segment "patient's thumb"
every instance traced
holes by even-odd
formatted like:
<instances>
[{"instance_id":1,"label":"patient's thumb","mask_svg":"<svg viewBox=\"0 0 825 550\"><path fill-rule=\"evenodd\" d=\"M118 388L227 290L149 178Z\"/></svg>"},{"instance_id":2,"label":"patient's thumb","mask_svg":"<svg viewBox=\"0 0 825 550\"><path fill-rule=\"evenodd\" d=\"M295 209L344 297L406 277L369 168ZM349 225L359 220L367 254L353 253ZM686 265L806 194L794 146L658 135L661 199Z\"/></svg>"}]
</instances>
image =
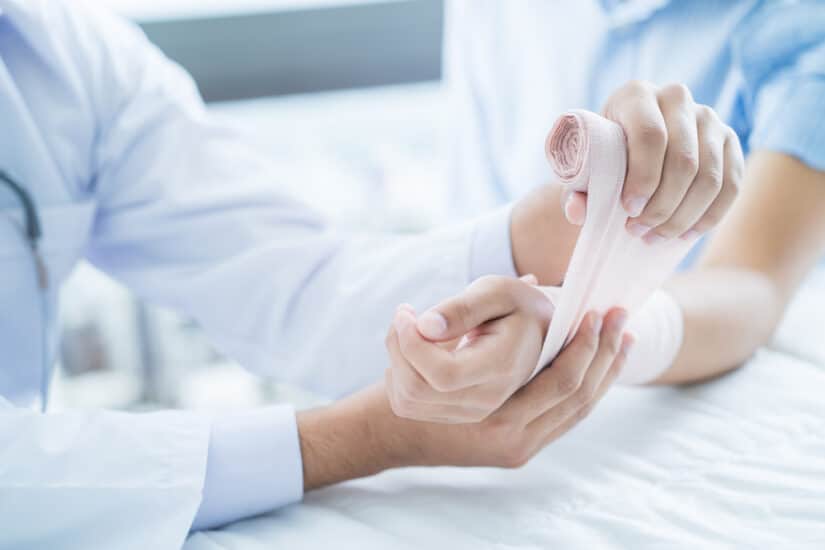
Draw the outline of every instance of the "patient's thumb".
<instances>
[{"instance_id":1,"label":"patient's thumb","mask_svg":"<svg viewBox=\"0 0 825 550\"><path fill-rule=\"evenodd\" d=\"M422 313L417 320L417 328L422 336L432 341L448 341L462 336L479 326L491 320L499 318L512 312L517 306L513 293L522 288L513 285L534 284L535 277L520 282L510 278L494 277L493 286L489 280L480 279L459 295L448 299Z\"/></svg>"},{"instance_id":2,"label":"patient's thumb","mask_svg":"<svg viewBox=\"0 0 825 550\"><path fill-rule=\"evenodd\" d=\"M447 320L442 313L435 309L430 309L422 314L417 321L417 327L420 333L425 337L431 340L443 340L452 338L448 334L448 324Z\"/></svg>"},{"instance_id":3,"label":"patient's thumb","mask_svg":"<svg viewBox=\"0 0 825 550\"><path fill-rule=\"evenodd\" d=\"M586 194L579 192L570 192L564 200L563 206L566 219L572 224L580 226L583 225L586 217Z\"/></svg>"}]
</instances>

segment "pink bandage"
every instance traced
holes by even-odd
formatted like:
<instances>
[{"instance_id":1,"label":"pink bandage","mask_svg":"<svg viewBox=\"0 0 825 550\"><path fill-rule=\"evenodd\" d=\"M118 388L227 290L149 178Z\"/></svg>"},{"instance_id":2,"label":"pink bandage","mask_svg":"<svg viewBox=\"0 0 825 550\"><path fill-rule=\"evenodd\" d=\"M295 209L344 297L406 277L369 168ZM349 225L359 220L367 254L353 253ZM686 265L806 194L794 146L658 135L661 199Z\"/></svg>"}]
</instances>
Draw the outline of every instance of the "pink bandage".
<instances>
[{"instance_id":1,"label":"pink bandage","mask_svg":"<svg viewBox=\"0 0 825 550\"><path fill-rule=\"evenodd\" d=\"M534 375L551 361L575 333L585 314L593 309L602 313L612 307L625 307L631 316L670 275L696 240L676 239L650 244L630 235L625 227L628 217L620 201L626 170L627 149L623 130L619 125L593 113L576 110L560 117L549 134L546 144L546 154L560 181L574 190L588 193L586 216L560 291L556 287L543 289L556 307ZM682 339L681 332L671 340L678 347ZM650 370L648 362L654 358L647 357L641 367ZM671 362L676 352L666 350ZM629 361L626 370L634 368ZM649 378L648 372L645 376L629 378Z\"/></svg>"}]
</instances>

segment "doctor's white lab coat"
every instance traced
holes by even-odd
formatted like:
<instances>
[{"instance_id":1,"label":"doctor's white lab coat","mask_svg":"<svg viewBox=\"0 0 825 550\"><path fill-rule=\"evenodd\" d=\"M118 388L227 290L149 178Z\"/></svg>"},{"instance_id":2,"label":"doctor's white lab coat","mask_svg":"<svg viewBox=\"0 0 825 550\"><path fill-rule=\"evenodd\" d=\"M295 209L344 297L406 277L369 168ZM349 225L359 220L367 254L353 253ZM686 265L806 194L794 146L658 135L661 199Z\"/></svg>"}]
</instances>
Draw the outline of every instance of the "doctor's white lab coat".
<instances>
[{"instance_id":1,"label":"doctor's white lab coat","mask_svg":"<svg viewBox=\"0 0 825 550\"><path fill-rule=\"evenodd\" d=\"M246 147L234 132L211 121L190 78L146 41L138 29L84 2L55 0L0 0L0 168L15 177L34 198L45 229L41 246L52 281L45 312L41 312L31 258L21 231L19 205L5 189L0 189L0 521L0 548L132 548L173 549L181 546L201 502L212 420L191 412L128 414L111 412L42 414L35 409L41 382L41 328L48 329L48 355L55 353L55 302L57 286L79 259L85 258L144 297L197 318L218 347L252 371L299 383L334 397L380 378L385 367L383 339L395 305L406 301L422 308L463 288L472 277L471 252L478 223L470 223L433 234L406 238L342 236L333 232L311 211L283 195L275 167ZM301 493L301 479L284 482Z\"/></svg>"}]
</instances>

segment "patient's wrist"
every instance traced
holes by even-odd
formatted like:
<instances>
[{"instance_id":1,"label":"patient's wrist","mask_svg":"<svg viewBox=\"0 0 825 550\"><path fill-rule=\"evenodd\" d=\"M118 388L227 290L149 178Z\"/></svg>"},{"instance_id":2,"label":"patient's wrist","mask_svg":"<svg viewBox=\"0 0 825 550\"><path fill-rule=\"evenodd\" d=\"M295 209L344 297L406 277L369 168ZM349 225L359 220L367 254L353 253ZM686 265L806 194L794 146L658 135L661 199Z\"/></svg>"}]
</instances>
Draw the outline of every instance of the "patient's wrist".
<instances>
[{"instance_id":1,"label":"patient's wrist","mask_svg":"<svg viewBox=\"0 0 825 550\"><path fill-rule=\"evenodd\" d=\"M559 285L563 279L581 227L570 224L565 217L561 204L562 186L554 184L537 187L514 205L511 216L510 234L513 262L518 276L534 274L542 285Z\"/></svg>"},{"instance_id":2,"label":"patient's wrist","mask_svg":"<svg viewBox=\"0 0 825 550\"><path fill-rule=\"evenodd\" d=\"M656 381L671 367L681 348L684 330L683 312L677 301L667 291L659 290L654 292L644 305L631 316L627 329L635 335L636 342L626 361L625 365L617 380L619 384L644 384Z\"/></svg>"}]
</instances>

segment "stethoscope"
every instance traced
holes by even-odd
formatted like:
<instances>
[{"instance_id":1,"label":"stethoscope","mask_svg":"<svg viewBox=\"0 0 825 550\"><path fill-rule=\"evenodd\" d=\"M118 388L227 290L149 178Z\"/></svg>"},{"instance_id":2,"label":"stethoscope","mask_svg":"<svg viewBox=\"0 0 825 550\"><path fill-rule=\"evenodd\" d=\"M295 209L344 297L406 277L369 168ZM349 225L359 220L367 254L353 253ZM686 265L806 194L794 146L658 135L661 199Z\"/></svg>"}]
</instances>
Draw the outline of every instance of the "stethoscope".
<instances>
[{"instance_id":1,"label":"stethoscope","mask_svg":"<svg viewBox=\"0 0 825 550\"><path fill-rule=\"evenodd\" d=\"M40 252L39 246L42 235L42 226L35 203L30 193L6 173L0 169L0 180L18 199L22 207L24 219L23 228L24 237L30 251L34 269L38 295L40 303L41 326L41 385L40 389L41 409L45 413L48 403L50 374L50 366L48 344L48 293L50 284L47 267Z\"/></svg>"}]
</instances>

